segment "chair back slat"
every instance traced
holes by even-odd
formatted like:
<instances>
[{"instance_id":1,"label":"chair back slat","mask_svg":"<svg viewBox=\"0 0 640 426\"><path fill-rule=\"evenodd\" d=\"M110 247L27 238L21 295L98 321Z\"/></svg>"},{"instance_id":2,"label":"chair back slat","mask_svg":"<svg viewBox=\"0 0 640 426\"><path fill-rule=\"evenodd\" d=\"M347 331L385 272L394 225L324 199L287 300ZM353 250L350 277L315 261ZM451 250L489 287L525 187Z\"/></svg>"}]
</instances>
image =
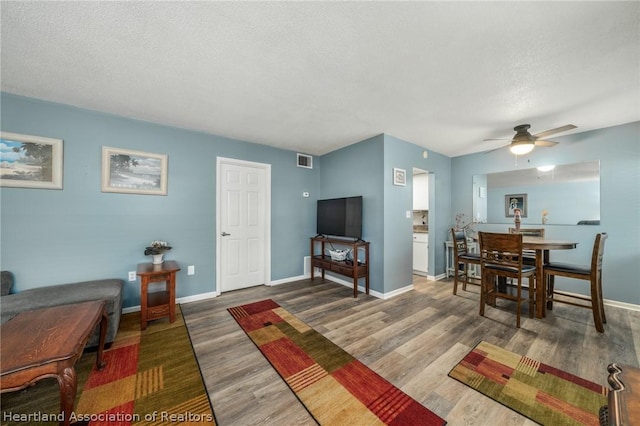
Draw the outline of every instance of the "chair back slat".
<instances>
[{"instance_id":1,"label":"chair back slat","mask_svg":"<svg viewBox=\"0 0 640 426\"><path fill-rule=\"evenodd\" d=\"M514 234L519 233L526 236L540 237L544 238L545 236L545 229L543 228L520 228L519 232L516 228L510 227L508 228L510 234Z\"/></svg>"},{"instance_id":2,"label":"chair back slat","mask_svg":"<svg viewBox=\"0 0 640 426\"><path fill-rule=\"evenodd\" d=\"M485 264L493 264L501 266L521 269L522 265L522 234L513 234L493 233L479 232L480 242L481 262Z\"/></svg>"},{"instance_id":3,"label":"chair back slat","mask_svg":"<svg viewBox=\"0 0 640 426\"><path fill-rule=\"evenodd\" d=\"M605 241L608 237L607 233L598 233L596 237L594 244L592 256L591 267L592 273L595 271L601 271L603 262L604 250Z\"/></svg>"},{"instance_id":4,"label":"chair back slat","mask_svg":"<svg viewBox=\"0 0 640 426\"><path fill-rule=\"evenodd\" d=\"M455 252L454 253L455 257L467 254L468 250L467 238L465 232L456 230L453 228L451 228L452 238Z\"/></svg>"}]
</instances>

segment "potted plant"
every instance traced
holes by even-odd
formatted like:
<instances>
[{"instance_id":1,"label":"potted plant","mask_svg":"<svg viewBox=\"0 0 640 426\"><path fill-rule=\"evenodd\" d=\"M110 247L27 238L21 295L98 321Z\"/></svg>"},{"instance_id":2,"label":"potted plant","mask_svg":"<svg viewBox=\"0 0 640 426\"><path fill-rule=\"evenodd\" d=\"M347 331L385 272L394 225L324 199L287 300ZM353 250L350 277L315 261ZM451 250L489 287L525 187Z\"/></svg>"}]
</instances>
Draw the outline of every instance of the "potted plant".
<instances>
[{"instance_id":1,"label":"potted plant","mask_svg":"<svg viewBox=\"0 0 640 426\"><path fill-rule=\"evenodd\" d=\"M153 255L153 264L162 264L164 260L163 259L164 252L169 250L172 248L166 241L155 240L150 243L150 245L145 248L144 255Z\"/></svg>"}]
</instances>

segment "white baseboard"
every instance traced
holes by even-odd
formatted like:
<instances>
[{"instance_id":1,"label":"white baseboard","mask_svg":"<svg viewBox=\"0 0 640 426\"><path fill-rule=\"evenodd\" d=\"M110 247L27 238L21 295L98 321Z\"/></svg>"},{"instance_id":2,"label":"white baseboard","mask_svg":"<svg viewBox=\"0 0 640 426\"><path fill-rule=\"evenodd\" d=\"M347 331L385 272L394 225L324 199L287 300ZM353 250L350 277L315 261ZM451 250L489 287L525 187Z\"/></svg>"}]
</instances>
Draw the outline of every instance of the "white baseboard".
<instances>
[{"instance_id":1,"label":"white baseboard","mask_svg":"<svg viewBox=\"0 0 640 426\"><path fill-rule=\"evenodd\" d=\"M293 277L286 278L278 280L270 281L269 285L267 286L271 286L283 284L287 283L301 280L308 279L310 278L310 274L305 274L307 275L301 275Z\"/></svg>"},{"instance_id":2,"label":"white baseboard","mask_svg":"<svg viewBox=\"0 0 640 426\"><path fill-rule=\"evenodd\" d=\"M437 281L442 280L447 278L446 274L445 273L435 276L429 276L426 278L433 280L433 281Z\"/></svg>"},{"instance_id":3,"label":"white baseboard","mask_svg":"<svg viewBox=\"0 0 640 426\"><path fill-rule=\"evenodd\" d=\"M640 305L633 304L629 303L616 301L612 300L604 299L603 302L604 305L626 309L640 312ZM586 295L576 293L563 291L564 294L571 295L580 296L584 297Z\"/></svg>"},{"instance_id":4,"label":"white baseboard","mask_svg":"<svg viewBox=\"0 0 640 426\"><path fill-rule=\"evenodd\" d=\"M382 299L386 300L404 293L413 290L414 288L413 284L411 284L406 286L392 291L387 293L384 293Z\"/></svg>"},{"instance_id":5,"label":"white baseboard","mask_svg":"<svg viewBox=\"0 0 640 426\"><path fill-rule=\"evenodd\" d=\"M380 299L386 300L393 297L404 293L413 290L413 284L386 293L381 293L370 289L370 295ZM220 295L220 292L214 292L202 293L197 295L178 298L176 303L186 303L214 298ZM605 299L604 304L609 306L621 308L640 312L640 305ZM306 274L273 281L267 285L273 286L311 278L309 274ZM353 289L353 283L326 273L325 278L331 281ZM127 313L140 311L140 305L123 308L122 313ZM435 281L441 280L446 278L446 274L442 274L435 277L426 277ZM365 287L359 285L358 290L364 293Z\"/></svg>"},{"instance_id":6,"label":"white baseboard","mask_svg":"<svg viewBox=\"0 0 640 426\"><path fill-rule=\"evenodd\" d=\"M605 299L604 298L603 303L606 305L631 310L640 312L640 305L632 304L624 302L621 302Z\"/></svg>"},{"instance_id":7,"label":"white baseboard","mask_svg":"<svg viewBox=\"0 0 640 426\"><path fill-rule=\"evenodd\" d=\"M192 296L188 296L176 299L177 304L194 302L214 298L221 294L218 292L209 292L207 293L203 293L196 295ZM133 312L137 312L141 310L141 305L127 307L122 309L122 313L124 314Z\"/></svg>"}]
</instances>

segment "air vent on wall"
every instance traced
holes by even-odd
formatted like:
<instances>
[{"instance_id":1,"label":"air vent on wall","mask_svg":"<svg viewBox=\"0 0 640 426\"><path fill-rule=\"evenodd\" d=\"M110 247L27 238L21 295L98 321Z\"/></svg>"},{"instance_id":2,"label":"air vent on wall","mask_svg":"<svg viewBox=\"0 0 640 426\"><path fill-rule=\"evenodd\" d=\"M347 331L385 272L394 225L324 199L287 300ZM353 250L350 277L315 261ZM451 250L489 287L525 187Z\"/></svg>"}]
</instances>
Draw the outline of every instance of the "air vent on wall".
<instances>
[{"instance_id":1,"label":"air vent on wall","mask_svg":"<svg viewBox=\"0 0 640 426\"><path fill-rule=\"evenodd\" d=\"M312 156L310 155L303 154L297 153L297 166L300 167L312 169Z\"/></svg>"}]
</instances>

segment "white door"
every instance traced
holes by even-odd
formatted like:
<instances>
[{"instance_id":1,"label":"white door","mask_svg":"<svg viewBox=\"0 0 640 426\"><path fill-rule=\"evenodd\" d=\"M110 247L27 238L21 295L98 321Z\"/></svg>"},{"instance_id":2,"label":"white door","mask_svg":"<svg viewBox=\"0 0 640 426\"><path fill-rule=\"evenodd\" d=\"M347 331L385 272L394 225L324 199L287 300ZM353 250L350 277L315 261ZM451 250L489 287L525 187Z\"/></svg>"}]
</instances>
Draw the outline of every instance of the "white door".
<instances>
[{"instance_id":1,"label":"white door","mask_svg":"<svg viewBox=\"0 0 640 426\"><path fill-rule=\"evenodd\" d=\"M217 227L217 276L221 291L229 291L268 283L270 252L269 219L270 165L229 159L218 158Z\"/></svg>"}]
</instances>

